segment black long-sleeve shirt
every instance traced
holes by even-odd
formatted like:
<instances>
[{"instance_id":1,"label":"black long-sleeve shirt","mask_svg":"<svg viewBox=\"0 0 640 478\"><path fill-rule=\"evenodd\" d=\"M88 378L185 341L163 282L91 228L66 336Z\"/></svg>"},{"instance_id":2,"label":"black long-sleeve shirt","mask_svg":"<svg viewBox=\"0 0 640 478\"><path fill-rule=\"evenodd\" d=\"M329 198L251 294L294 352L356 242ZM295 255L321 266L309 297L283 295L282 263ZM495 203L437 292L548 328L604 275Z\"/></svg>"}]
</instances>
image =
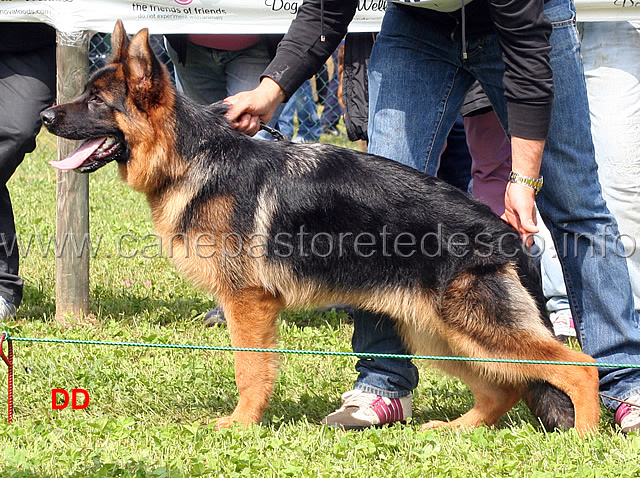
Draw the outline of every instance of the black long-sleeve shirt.
<instances>
[{"instance_id":1,"label":"black long-sleeve shirt","mask_svg":"<svg viewBox=\"0 0 640 478\"><path fill-rule=\"evenodd\" d=\"M465 7L466 33L467 38L480 34L496 32L505 65L504 82L508 113L509 128L512 135L528 139L546 139L550 122L553 93L552 73L549 61L551 25L543 12L544 0L475 0ZM276 56L263 75L271 78L279 84L288 96L292 95L303 82L317 72L345 35L358 6L358 0L306 0L300 7L297 15L280 45ZM445 29L460 38L461 10L451 13L441 13L407 4L402 6L421 18L427 28ZM326 40L321 42L321 34L325 34Z\"/></svg>"}]
</instances>

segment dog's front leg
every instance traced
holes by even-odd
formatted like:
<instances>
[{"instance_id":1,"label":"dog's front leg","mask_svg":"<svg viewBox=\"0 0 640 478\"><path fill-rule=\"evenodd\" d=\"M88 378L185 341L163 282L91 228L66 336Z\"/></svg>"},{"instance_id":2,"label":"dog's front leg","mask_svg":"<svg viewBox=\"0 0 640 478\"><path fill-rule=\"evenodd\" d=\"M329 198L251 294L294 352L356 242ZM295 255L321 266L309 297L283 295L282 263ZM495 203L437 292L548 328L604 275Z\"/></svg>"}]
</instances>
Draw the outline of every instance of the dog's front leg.
<instances>
[{"instance_id":1,"label":"dog's front leg","mask_svg":"<svg viewBox=\"0 0 640 478\"><path fill-rule=\"evenodd\" d=\"M223 299L222 303L227 321L233 347L243 347L266 349L276 347L276 322L282 307L281 300L260 288L253 288L240 291ZM236 423L246 425L259 423L268 404L277 374L278 358L274 352L234 352L235 372L236 383L239 390L239 401L231 416L216 419L216 427L228 427Z\"/></svg>"}]
</instances>

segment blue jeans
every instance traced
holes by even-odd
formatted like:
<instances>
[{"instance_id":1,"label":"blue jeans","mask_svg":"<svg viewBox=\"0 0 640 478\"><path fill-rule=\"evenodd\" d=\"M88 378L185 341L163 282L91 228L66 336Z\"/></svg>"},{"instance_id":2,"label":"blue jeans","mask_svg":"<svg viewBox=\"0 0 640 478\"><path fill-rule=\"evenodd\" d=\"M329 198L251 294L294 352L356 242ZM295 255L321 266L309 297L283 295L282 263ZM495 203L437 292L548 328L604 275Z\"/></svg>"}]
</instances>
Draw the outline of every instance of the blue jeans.
<instances>
[{"instance_id":1,"label":"blue jeans","mask_svg":"<svg viewBox=\"0 0 640 478\"><path fill-rule=\"evenodd\" d=\"M545 13L553 24L551 62L554 74L555 93L551 129L545 150L541 173L546 179L537 201L540 211L554 238L562 263L572 308L575 312L578 337L584 351L600 362L640 363L640 320L634 309L627 265L616 245L617 224L602 199L590 131L589 113L573 5L569 0L549 0L545 5ZM461 61L461 43L435 25L429 25L391 5L387 11L370 59L369 71L370 103L369 130L369 151L404 163L429 174L435 174L446 137L458 114L466 93L476 78L480 82L506 129L507 117L502 79L504 68L497 39L493 34L467 39L468 60ZM402 341L396 335L390 319L379 319L375 334L371 334L371 323L357 316L355 320L354 343L358 345L358 352L383 352L378 345L384 343L390 352L403 349ZM383 389L383 395L408 394L417 384L417 373L407 374L407 360L386 361L380 374L369 367L360 372L355 388L362 389L400 381L390 374L402 375L410 387ZM600 368L601 392L623 399L640 392L640 369ZM607 408L616 409L619 402L603 399Z\"/></svg>"},{"instance_id":2,"label":"blue jeans","mask_svg":"<svg viewBox=\"0 0 640 478\"><path fill-rule=\"evenodd\" d=\"M553 239L549 230L539 222L543 221L538 211L537 215L540 226L540 231L536 234L535 243L541 249L540 260L540 267L542 279L542 284L544 295L546 299L546 309L549 313L570 309L570 306L561 265L557 255Z\"/></svg>"},{"instance_id":3,"label":"blue jeans","mask_svg":"<svg viewBox=\"0 0 640 478\"><path fill-rule=\"evenodd\" d=\"M184 65L179 62L177 53L167 41L165 46L175 68L176 88L194 101L201 104L211 104L243 91L249 91L259 86L261 74L269 64L271 59L267 46L263 41L242 50L218 50L187 42L186 60ZM283 107L278 107L268 125L275 127ZM262 139L272 139L266 132L260 131L255 137Z\"/></svg>"},{"instance_id":4,"label":"blue jeans","mask_svg":"<svg viewBox=\"0 0 640 478\"><path fill-rule=\"evenodd\" d=\"M278 120L278 127L283 135L289 139L293 139L294 135L294 118L297 113L298 119L298 129L297 136L303 139L307 142L313 142L317 141L322 133L316 105L313 97L313 93L310 81L306 80L302 85L287 102Z\"/></svg>"}]
</instances>

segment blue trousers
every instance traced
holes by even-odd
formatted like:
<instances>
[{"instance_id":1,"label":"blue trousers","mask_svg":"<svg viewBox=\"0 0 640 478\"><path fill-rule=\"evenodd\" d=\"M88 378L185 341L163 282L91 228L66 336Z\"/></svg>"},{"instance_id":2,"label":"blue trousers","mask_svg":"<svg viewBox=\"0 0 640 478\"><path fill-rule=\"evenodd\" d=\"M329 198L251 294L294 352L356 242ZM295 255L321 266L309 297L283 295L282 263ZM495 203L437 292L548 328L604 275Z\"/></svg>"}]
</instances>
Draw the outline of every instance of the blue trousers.
<instances>
[{"instance_id":1,"label":"blue trousers","mask_svg":"<svg viewBox=\"0 0 640 478\"><path fill-rule=\"evenodd\" d=\"M218 50L187 42L186 64L179 62L177 52L166 42L167 52L173 63L175 71L177 89L193 100L201 104L208 104L216 102L243 91L247 91L259 86L260 76L271 60L267 46L262 40L253 46L240 50ZM270 127L275 127L283 107L278 107L269 123ZM261 131L255 136L260 139L273 140L266 132Z\"/></svg>"},{"instance_id":2,"label":"blue trousers","mask_svg":"<svg viewBox=\"0 0 640 478\"><path fill-rule=\"evenodd\" d=\"M555 88L552 121L541 170L546 182L537 198L539 210L554 239L562 264L579 340L585 353L592 355L599 362L640 364L640 320L635 310L626 261L619 247L617 224L602 198L590 129L588 104L573 3L569 0L548 0L545 5L545 14L553 24L551 61ZM507 131L507 110L503 82L504 65L496 35L491 34L467 39L468 60L461 60L461 42L390 4L372 53L369 68L370 105L369 122L369 151L404 163L429 174L435 174L446 137L458 114L466 93L476 79L480 82ZM407 396L417 384L418 373L409 360L368 359L357 362L359 374L355 387L390 397ZM406 353L405 348L389 318L356 313L353 343L355 352L384 353ZM625 368L599 368L601 392L623 399L640 392L640 370ZM604 398L606 406L614 411L620 403Z\"/></svg>"},{"instance_id":3,"label":"blue trousers","mask_svg":"<svg viewBox=\"0 0 640 478\"><path fill-rule=\"evenodd\" d=\"M279 117L277 125L283 135L290 140L294 138L294 118L297 113L298 121L298 127L297 136L308 142L316 142L322 133L316 105L313 97L313 93L310 80L306 80L288 101Z\"/></svg>"}]
</instances>

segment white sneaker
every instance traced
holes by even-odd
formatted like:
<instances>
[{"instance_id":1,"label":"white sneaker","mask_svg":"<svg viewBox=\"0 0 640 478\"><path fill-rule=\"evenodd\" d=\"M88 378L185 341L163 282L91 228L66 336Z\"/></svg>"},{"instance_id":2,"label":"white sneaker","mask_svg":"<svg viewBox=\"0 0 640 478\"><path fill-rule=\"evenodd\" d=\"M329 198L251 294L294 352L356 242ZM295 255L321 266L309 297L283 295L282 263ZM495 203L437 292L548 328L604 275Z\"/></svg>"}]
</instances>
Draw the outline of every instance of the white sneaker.
<instances>
[{"instance_id":1,"label":"white sneaker","mask_svg":"<svg viewBox=\"0 0 640 478\"><path fill-rule=\"evenodd\" d=\"M634 431L640 431L640 394L630 397L625 401L629 403L622 403L616 411L614 419L615 423L619 425L623 433L628 433Z\"/></svg>"},{"instance_id":2,"label":"white sneaker","mask_svg":"<svg viewBox=\"0 0 640 478\"><path fill-rule=\"evenodd\" d=\"M0 321L8 319L16 315L16 308L14 304L13 304L3 297L0 296Z\"/></svg>"},{"instance_id":3,"label":"white sneaker","mask_svg":"<svg viewBox=\"0 0 640 478\"><path fill-rule=\"evenodd\" d=\"M572 315L570 309L563 309L561 310L550 312L550 319L553 326L554 334L561 340L566 341L570 337L576 337L576 332Z\"/></svg>"},{"instance_id":4,"label":"white sneaker","mask_svg":"<svg viewBox=\"0 0 640 478\"><path fill-rule=\"evenodd\" d=\"M374 426L406 421L412 414L412 401L411 396L399 398L388 398L360 390L351 390L343 394L342 398L344 402L340 408L323 419L322 423L329 426L349 430L359 430Z\"/></svg>"}]
</instances>

